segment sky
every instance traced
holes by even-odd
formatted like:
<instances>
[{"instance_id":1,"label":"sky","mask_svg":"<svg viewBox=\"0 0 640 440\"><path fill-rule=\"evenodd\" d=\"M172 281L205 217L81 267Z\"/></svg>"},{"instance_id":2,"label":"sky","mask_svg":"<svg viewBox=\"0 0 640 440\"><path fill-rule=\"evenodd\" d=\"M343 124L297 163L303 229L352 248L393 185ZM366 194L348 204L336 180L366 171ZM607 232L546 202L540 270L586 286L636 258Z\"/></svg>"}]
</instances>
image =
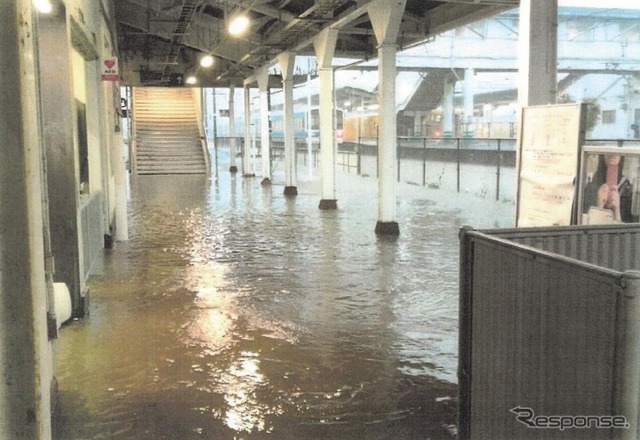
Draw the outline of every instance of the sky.
<instances>
[{"instance_id":1,"label":"sky","mask_svg":"<svg viewBox=\"0 0 640 440\"><path fill-rule=\"evenodd\" d=\"M640 1L636 0L559 0L559 6L572 7L594 8L617 9L640 9Z\"/></svg>"}]
</instances>

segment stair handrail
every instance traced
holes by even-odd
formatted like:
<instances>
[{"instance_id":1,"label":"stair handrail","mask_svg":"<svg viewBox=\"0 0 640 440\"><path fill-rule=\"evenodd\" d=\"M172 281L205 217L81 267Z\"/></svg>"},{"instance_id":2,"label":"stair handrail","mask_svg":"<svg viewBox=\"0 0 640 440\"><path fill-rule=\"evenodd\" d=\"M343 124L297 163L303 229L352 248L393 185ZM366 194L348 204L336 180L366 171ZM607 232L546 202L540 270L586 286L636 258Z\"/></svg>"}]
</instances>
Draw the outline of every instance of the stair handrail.
<instances>
[{"instance_id":1,"label":"stair handrail","mask_svg":"<svg viewBox=\"0 0 640 440\"><path fill-rule=\"evenodd\" d=\"M198 124L200 135L201 144L204 156L206 171L207 175L211 174L210 173L210 162L208 141L204 129L204 125L201 121Z\"/></svg>"},{"instance_id":2,"label":"stair handrail","mask_svg":"<svg viewBox=\"0 0 640 440\"><path fill-rule=\"evenodd\" d=\"M200 92L201 94L201 89L194 88L192 91L192 101L194 104L198 129L201 145L202 150L204 157L207 177L210 173L210 161L208 141L204 127L204 120L201 107L200 108L201 103L200 98L196 93Z\"/></svg>"}]
</instances>

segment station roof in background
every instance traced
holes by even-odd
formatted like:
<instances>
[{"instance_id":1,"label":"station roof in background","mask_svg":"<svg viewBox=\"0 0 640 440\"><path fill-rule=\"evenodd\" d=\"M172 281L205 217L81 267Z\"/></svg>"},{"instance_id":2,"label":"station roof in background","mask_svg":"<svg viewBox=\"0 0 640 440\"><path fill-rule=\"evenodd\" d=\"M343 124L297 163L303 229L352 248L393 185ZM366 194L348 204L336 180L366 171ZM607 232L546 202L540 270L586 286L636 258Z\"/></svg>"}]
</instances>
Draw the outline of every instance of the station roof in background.
<instances>
[{"instance_id":1,"label":"station roof in background","mask_svg":"<svg viewBox=\"0 0 640 440\"><path fill-rule=\"evenodd\" d=\"M187 74L196 73L203 86L216 86L225 87L232 83L242 85L243 80L255 74L256 69L274 64L278 54L289 51L302 55L314 55L312 41L323 29L330 28L339 30L335 56L355 60L376 58L378 46L367 11L374 0L115 0L119 52L125 83L135 85L180 85ZM407 0L397 43L399 49L410 47L443 32L517 7L520 0ZM251 23L249 31L241 38L231 37L226 30L229 20L239 13L247 13ZM215 58L215 65L209 69L199 67L199 57L211 53Z\"/></svg>"}]
</instances>

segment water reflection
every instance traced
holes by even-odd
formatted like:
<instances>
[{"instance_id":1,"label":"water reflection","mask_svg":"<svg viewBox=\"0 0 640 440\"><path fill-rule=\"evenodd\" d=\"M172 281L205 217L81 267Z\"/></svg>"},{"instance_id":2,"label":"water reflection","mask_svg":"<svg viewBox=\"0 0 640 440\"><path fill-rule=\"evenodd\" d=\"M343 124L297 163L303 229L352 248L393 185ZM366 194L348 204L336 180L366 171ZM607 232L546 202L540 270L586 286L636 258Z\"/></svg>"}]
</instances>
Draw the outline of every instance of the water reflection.
<instances>
[{"instance_id":1,"label":"water reflection","mask_svg":"<svg viewBox=\"0 0 640 440\"><path fill-rule=\"evenodd\" d=\"M222 384L218 392L222 392L228 407L225 416L225 422L228 427L239 432L265 431L266 415L282 414L282 410L278 408L271 409L268 405L259 401L257 394L260 387L265 385L266 380L264 375L259 372L260 361L257 353L249 352L241 352L239 357L220 378L216 376L213 380ZM272 431L271 426L266 432Z\"/></svg>"},{"instance_id":2,"label":"water reflection","mask_svg":"<svg viewBox=\"0 0 640 440\"><path fill-rule=\"evenodd\" d=\"M341 197L342 210L318 211L315 183L300 186L298 198L284 198L281 186L261 187L258 180L221 175L217 183L190 177L141 179L136 183L131 210L131 242L120 244L105 260L105 276L91 282L91 317L65 329L56 344L56 374L60 382L61 402L55 430L57 439L263 438L294 439L382 439L453 438L455 434L457 323L457 227L465 221L465 212L450 205L452 200L426 201L423 194L400 201L401 236L393 240L375 238L375 185L367 179L354 178L341 186L350 190ZM501 213L495 206L483 214L490 223Z\"/></svg>"}]
</instances>

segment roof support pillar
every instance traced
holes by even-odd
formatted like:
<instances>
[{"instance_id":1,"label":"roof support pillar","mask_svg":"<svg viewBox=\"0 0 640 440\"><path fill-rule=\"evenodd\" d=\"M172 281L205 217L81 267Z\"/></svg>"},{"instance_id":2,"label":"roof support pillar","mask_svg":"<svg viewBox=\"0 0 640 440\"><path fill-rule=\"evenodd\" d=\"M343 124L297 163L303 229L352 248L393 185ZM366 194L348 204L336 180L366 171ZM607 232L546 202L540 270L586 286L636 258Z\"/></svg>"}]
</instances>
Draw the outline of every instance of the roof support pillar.
<instances>
[{"instance_id":1,"label":"roof support pillar","mask_svg":"<svg viewBox=\"0 0 640 440\"><path fill-rule=\"evenodd\" d=\"M444 79L444 90L442 106L442 121L443 137L448 138L452 138L454 135L454 107L453 103L454 99L454 91L455 81L453 75L447 75Z\"/></svg>"},{"instance_id":2,"label":"roof support pillar","mask_svg":"<svg viewBox=\"0 0 640 440\"><path fill-rule=\"evenodd\" d=\"M269 109L268 86L269 76L267 68L263 68L256 74L259 89L260 111L261 145L262 177L263 177L262 184L267 185L271 183L270 145L269 118Z\"/></svg>"},{"instance_id":3,"label":"roof support pillar","mask_svg":"<svg viewBox=\"0 0 640 440\"><path fill-rule=\"evenodd\" d=\"M558 0L520 0L519 57L519 76L520 80L518 96L519 106L525 106L555 104L557 97L557 34L558 12Z\"/></svg>"},{"instance_id":4,"label":"roof support pillar","mask_svg":"<svg viewBox=\"0 0 640 440\"><path fill-rule=\"evenodd\" d=\"M334 29L324 29L314 40L314 47L319 69L319 109L320 141L321 188L321 198L318 209L337 209L337 204L335 182L336 146L335 139L334 92L334 72L331 66L339 32Z\"/></svg>"},{"instance_id":5,"label":"roof support pillar","mask_svg":"<svg viewBox=\"0 0 640 440\"><path fill-rule=\"evenodd\" d=\"M283 80L284 104L283 121L284 125L285 171L285 182L284 195L297 195L296 176L296 154L294 132L293 90L294 86L293 75L296 54L292 52L286 52L278 56L278 60L281 68Z\"/></svg>"},{"instance_id":6,"label":"roof support pillar","mask_svg":"<svg viewBox=\"0 0 640 440\"><path fill-rule=\"evenodd\" d=\"M127 201L127 180L126 160L125 155L126 151L126 147L123 141L121 129L118 133L113 132L108 138L110 145L115 187L115 239L118 241L128 241L129 237L128 230ZM112 111L106 115L108 122L106 131L113 129L116 123L123 124L118 115ZM113 95L120 92L118 91L119 83L107 86L107 90L111 89L106 99L112 99Z\"/></svg>"},{"instance_id":7,"label":"roof support pillar","mask_svg":"<svg viewBox=\"0 0 640 440\"><path fill-rule=\"evenodd\" d=\"M251 122L251 97L250 88L246 83L244 86L244 141L243 152L243 175L246 177L254 177L256 172L252 169L253 163L252 139Z\"/></svg>"},{"instance_id":8,"label":"roof support pillar","mask_svg":"<svg viewBox=\"0 0 640 440\"><path fill-rule=\"evenodd\" d=\"M475 69L469 68L465 69L463 89L464 99L464 117L465 127L464 132L466 137L473 137L474 109L475 77Z\"/></svg>"},{"instance_id":9,"label":"roof support pillar","mask_svg":"<svg viewBox=\"0 0 640 440\"><path fill-rule=\"evenodd\" d=\"M396 41L407 0L374 0L368 11L378 43L379 78L378 104L379 108L378 163L378 218L375 230L377 235L399 235L399 228L396 218L397 150L396 89Z\"/></svg>"},{"instance_id":10,"label":"roof support pillar","mask_svg":"<svg viewBox=\"0 0 640 440\"><path fill-rule=\"evenodd\" d=\"M235 87L233 81L232 81L229 87L229 129L230 167L229 171L232 173L237 173L238 170L236 162L237 151L236 148L236 138L235 115Z\"/></svg>"},{"instance_id":11,"label":"roof support pillar","mask_svg":"<svg viewBox=\"0 0 640 440\"><path fill-rule=\"evenodd\" d=\"M2 335L0 354L0 439L32 439L43 440L51 438L50 396L53 373L51 346L48 340L47 313L48 309L45 270L41 141L39 132L37 86L34 41L38 34L30 0L17 0L0 3L0 108L5 109L0 120L0 137L2 144L0 151L0 254L0 331Z\"/></svg>"}]
</instances>

